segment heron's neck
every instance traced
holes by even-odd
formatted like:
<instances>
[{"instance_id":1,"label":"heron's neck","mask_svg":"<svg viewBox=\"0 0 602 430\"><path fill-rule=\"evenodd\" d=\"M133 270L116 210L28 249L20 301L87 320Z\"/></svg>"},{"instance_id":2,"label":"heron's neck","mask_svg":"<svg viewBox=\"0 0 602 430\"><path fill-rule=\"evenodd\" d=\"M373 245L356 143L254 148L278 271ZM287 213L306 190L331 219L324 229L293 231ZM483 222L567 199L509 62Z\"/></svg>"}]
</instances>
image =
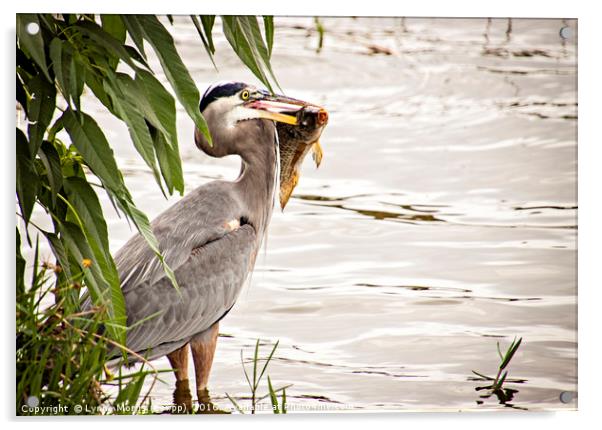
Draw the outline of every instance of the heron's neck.
<instances>
[{"instance_id":1,"label":"heron's neck","mask_svg":"<svg viewBox=\"0 0 602 430\"><path fill-rule=\"evenodd\" d=\"M249 142L249 145L254 145L254 150L241 154L242 162L241 172L236 182L236 187L239 192L239 196L247 210L249 221L256 229L262 239L268 226L272 213L274 202L275 184L277 166L276 149L275 144L266 144L266 142L275 142L275 129L270 127L266 132L266 138L256 142Z\"/></svg>"}]
</instances>

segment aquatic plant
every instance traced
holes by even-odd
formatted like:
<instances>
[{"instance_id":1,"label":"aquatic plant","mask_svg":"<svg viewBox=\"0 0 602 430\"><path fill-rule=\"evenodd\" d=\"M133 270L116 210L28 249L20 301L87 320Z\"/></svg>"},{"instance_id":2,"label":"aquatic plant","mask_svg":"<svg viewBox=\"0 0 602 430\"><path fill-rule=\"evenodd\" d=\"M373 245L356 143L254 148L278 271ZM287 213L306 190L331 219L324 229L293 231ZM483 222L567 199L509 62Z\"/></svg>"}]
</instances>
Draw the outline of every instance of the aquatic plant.
<instances>
[{"instance_id":1,"label":"aquatic plant","mask_svg":"<svg viewBox=\"0 0 602 430\"><path fill-rule=\"evenodd\" d=\"M250 401L251 399L251 414L255 414L259 402L265 399L269 396L273 413L278 414L285 414L287 410L286 389L293 385L291 384L275 389L268 374L267 379L268 393L260 397L258 395L259 385L278 346L279 340L275 343L269 355L264 359L259 359L259 350L260 340L257 339L252 360L252 381L246 368L243 356L243 352L241 349L241 362L246 380L251 391ZM235 399L226 393L227 398L231 401L234 406L239 413L244 414L244 410ZM277 393L282 391L281 403L278 403ZM263 360L266 361L259 372L259 362Z\"/></svg>"},{"instance_id":2,"label":"aquatic plant","mask_svg":"<svg viewBox=\"0 0 602 430\"><path fill-rule=\"evenodd\" d=\"M16 176L17 216L23 221L16 230L17 348L17 414L22 403L42 392L59 403L72 403L79 399L87 403L103 403L103 398L84 391L100 380L100 368L90 363L104 361L102 351L106 344L125 345L126 328L125 304L116 267L110 252L107 225L97 192L103 189L116 210L135 226L153 250L175 287L177 283L159 248L147 217L136 205L126 185L109 141L93 116L85 111L81 96L95 97L111 115L126 124L133 145L152 173L159 189L165 196L185 192L176 128L176 98L199 129L211 140L205 121L198 109L200 94L177 50L173 38L161 19L155 15L33 14L18 14L16 18L16 95L18 122L16 129ZM275 78L270 63L274 34L273 17L263 17L263 34L259 18L252 16L226 16L221 19L223 33L240 60L271 90ZM32 232L34 228L47 242L55 259L41 268L34 261L32 282L25 281L26 262L22 255L22 246L33 247ZM216 16L190 16L211 62L216 51L212 37ZM157 78L148 61L152 51L173 91L174 97ZM98 312L91 315L79 314L77 309L82 296L89 296ZM119 387L118 399L130 404L140 391L130 387L125 395ZM54 304L44 309L42 297L48 297L51 291L56 294ZM40 218L47 216L47 223L33 223L31 217L36 207ZM78 377L72 373L77 361ZM97 332L101 326L103 335L101 340Z\"/></svg>"},{"instance_id":3,"label":"aquatic plant","mask_svg":"<svg viewBox=\"0 0 602 430\"><path fill-rule=\"evenodd\" d=\"M499 399L501 404L505 404L512 399L517 390L507 389L503 387L504 383L508 380L508 372L507 368L522 342L522 337L517 341L515 337L512 342L505 353L506 354L502 354L499 341L497 344L497 351L501 361L498 367L497 375L494 377L487 376L474 370L472 372L483 380L493 382L489 385L475 388L478 391L483 390L487 390L487 392L479 397L484 398L488 398L495 394ZM513 380L513 382L525 382L522 380Z\"/></svg>"}]
</instances>

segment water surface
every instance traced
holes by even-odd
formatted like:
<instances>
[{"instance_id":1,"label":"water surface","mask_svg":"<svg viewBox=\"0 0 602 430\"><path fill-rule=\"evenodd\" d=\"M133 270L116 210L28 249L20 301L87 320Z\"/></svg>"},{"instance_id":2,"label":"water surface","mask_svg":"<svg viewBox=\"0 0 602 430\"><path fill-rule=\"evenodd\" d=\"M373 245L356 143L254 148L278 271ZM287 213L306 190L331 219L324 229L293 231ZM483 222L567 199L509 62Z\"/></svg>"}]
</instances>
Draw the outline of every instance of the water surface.
<instances>
[{"instance_id":1,"label":"water surface","mask_svg":"<svg viewBox=\"0 0 602 430\"><path fill-rule=\"evenodd\" d=\"M576 21L548 20L511 20L463 19L322 19L326 31L323 50L316 55L317 37L312 18L278 18L272 65L286 94L326 106L331 120L321 140L325 152L322 166L316 171L310 161L305 164L301 180L284 213L274 213L265 254L259 257L251 283L223 322L209 386L217 405L231 408L226 392L246 404L249 393L240 362L241 348L249 358L257 337L267 345L281 341L268 372L276 386L294 384L287 390L288 404L312 407L377 410L440 410L507 409L494 398L481 399L472 370L495 375L498 363L496 341L506 347L516 335L524 341L511 365L508 387L517 390L509 405L530 410L576 408L576 401L560 403L560 392L577 390L576 272L577 196L576 192L577 146L576 39L562 40L558 30L568 24L577 35ZM136 203L152 218L178 199L165 200L133 148L124 129L91 100L86 100L113 145ZM228 50L225 39L216 31L218 73L212 68L193 27L178 17L172 30L180 51L200 89L219 79L257 82ZM198 152L193 143L191 122L180 108L178 126L187 191L217 178L235 179L239 170L239 159L214 160ZM131 234L126 222L118 218L105 200L112 247L116 251ZM153 404L170 405L174 383L173 375L161 375L167 383L154 387ZM156 366L170 367L164 358Z\"/></svg>"}]
</instances>

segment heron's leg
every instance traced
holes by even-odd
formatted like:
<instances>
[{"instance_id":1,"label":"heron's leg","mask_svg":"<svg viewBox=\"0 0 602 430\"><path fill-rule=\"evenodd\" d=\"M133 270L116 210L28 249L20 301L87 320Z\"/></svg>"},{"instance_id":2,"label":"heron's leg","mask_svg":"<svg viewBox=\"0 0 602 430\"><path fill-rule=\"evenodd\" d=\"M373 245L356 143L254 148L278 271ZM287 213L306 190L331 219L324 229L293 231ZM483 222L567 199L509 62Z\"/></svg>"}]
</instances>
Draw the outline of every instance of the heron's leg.
<instances>
[{"instance_id":1,"label":"heron's leg","mask_svg":"<svg viewBox=\"0 0 602 430\"><path fill-rule=\"evenodd\" d=\"M207 394L207 385L215 351L218 337L218 328L219 324L215 323L208 329L194 337L190 342L195 369L196 382L197 392L200 398L201 395L206 396Z\"/></svg>"},{"instance_id":2,"label":"heron's leg","mask_svg":"<svg viewBox=\"0 0 602 430\"><path fill-rule=\"evenodd\" d=\"M189 344L185 344L185 345L178 349L166 355L174 372L176 377L176 381L181 381L188 380L188 350Z\"/></svg>"},{"instance_id":3,"label":"heron's leg","mask_svg":"<svg viewBox=\"0 0 602 430\"><path fill-rule=\"evenodd\" d=\"M170 364L174 371L176 378L176 388L173 394L174 403L175 405L184 408L174 408L174 413L184 413L192 410L192 397L190 392L188 376L188 360L189 344L187 344L167 355Z\"/></svg>"}]
</instances>

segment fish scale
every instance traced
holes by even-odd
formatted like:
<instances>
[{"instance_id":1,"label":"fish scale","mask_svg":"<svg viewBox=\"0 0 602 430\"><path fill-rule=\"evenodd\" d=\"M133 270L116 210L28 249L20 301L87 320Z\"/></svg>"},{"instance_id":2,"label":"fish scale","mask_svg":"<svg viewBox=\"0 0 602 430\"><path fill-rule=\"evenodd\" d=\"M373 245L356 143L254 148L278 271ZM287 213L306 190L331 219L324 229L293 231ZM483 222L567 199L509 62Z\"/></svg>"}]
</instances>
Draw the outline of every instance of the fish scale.
<instances>
[{"instance_id":1,"label":"fish scale","mask_svg":"<svg viewBox=\"0 0 602 430\"><path fill-rule=\"evenodd\" d=\"M326 111L321 107L310 105L299 111L297 115L298 125L292 125L284 123L277 123L277 129L279 141L280 163L280 205L283 210L298 182L300 175L300 167L308 152L312 149L314 163L319 167L323 154L319 139L328 121Z\"/></svg>"}]
</instances>

